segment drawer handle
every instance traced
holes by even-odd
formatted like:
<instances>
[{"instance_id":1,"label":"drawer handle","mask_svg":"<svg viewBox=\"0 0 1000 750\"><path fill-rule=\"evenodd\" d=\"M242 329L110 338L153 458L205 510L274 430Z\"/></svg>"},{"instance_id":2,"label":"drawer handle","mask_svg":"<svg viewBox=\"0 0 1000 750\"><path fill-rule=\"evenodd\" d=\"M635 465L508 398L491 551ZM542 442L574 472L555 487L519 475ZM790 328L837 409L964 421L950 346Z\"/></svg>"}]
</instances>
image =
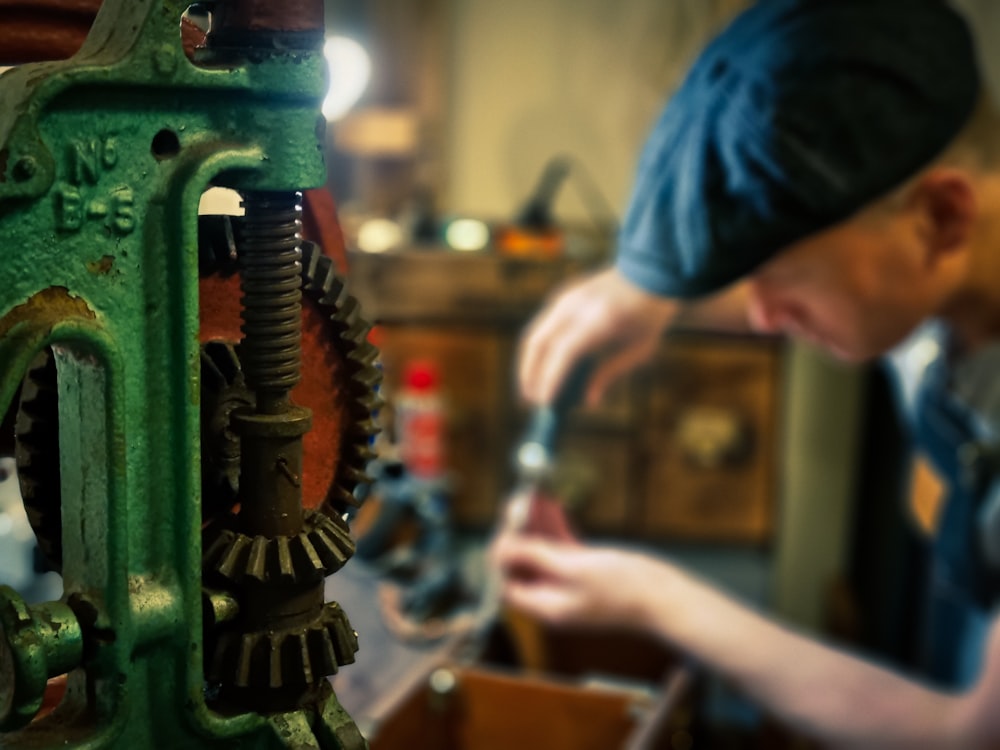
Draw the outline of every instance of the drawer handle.
<instances>
[{"instance_id":1,"label":"drawer handle","mask_svg":"<svg viewBox=\"0 0 1000 750\"><path fill-rule=\"evenodd\" d=\"M696 406L683 410L678 417L675 438L683 457L699 468L712 469L738 464L749 455L751 443L751 430L748 421L734 409L710 406Z\"/></svg>"}]
</instances>

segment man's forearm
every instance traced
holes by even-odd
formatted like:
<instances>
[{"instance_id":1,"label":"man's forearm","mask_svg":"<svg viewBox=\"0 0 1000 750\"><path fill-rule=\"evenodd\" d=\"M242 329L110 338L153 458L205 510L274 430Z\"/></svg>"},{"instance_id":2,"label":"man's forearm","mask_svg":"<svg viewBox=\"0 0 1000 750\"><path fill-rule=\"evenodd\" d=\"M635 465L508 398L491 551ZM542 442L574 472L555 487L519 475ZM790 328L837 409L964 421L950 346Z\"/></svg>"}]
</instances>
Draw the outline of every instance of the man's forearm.
<instances>
[{"instance_id":1,"label":"man's forearm","mask_svg":"<svg viewBox=\"0 0 1000 750\"><path fill-rule=\"evenodd\" d=\"M937 692L846 653L822 645L778 625L681 573L667 575L669 582L650 607L650 624L662 637L734 683L753 700L791 726L834 747L897 748L972 748L972 728L962 725L964 697Z\"/></svg>"},{"instance_id":2,"label":"man's forearm","mask_svg":"<svg viewBox=\"0 0 1000 750\"><path fill-rule=\"evenodd\" d=\"M713 295L682 303L672 325L676 328L692 328L712 330L734 333L746 333L751 331L748 315L748 297L746 283L739 283Z\"/></svg>"}]
</instances>

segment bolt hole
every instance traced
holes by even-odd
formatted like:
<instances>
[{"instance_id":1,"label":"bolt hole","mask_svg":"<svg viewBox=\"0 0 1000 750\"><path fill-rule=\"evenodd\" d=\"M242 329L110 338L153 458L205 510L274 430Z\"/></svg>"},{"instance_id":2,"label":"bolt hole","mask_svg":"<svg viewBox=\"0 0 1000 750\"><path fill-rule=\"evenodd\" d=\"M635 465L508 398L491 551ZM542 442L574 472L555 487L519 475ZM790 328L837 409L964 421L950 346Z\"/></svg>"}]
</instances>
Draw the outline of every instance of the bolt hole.
<instances>
[{"instance_id":1,"label":"bolt hole","mask_svg":"<svg viewBox=\"0 0 1000 750\"><path fill-rule=\"evenodd\" d=\"M171 158L175 156L180 152L181 146L179 139L176 133L168 129L163 129L154 136L151 146L151 150L155 158L159 160L163 160Z\"/></svg>"}]
</instances>

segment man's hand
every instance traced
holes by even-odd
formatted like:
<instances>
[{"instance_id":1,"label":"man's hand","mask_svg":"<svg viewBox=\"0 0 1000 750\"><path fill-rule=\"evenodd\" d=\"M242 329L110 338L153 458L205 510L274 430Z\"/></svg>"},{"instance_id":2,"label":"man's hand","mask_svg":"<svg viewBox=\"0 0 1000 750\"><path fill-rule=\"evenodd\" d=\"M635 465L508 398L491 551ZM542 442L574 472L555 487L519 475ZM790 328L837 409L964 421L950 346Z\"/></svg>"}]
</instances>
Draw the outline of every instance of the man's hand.
<instances>
[{"instance_id":1,"label":"man's hand","mask_svg":"<svg viewBox=\"0 0 1000 750\"><path fill-rule=\"evenodd\" d=\"M654 635L720 675L772 714L829 747L893 749L1000 748L1000 728L996 708L1000 686L1000 624L994 623L989 652L978 684L965 694L936 690L837 649L830 648L763 617L665 561L625 551L550 540L504 532L492 548L492 559L503 574L503 595L508 604L548 624L604 628L625 625Z\"/></svg>"},{"instance_id":2,"label":"man's hand","mask_svg":"<svg viewBox=\"0 0 1000 750\"><path fill-rule=\"evenodd\" d=\"M585 395L586 403L598 403L610 384L651 357L655 351L662 333L680 308L677 302L651 295L628 281L613 267L575 283L561 292L531 323L523 340L519 370L519 381L522 394L530 403L547 404L553 401L570 370L583 358L593 354L603 360L596 367Z\"/></svg>"},{"instance_id":3,"label":"man's hand","mask_svg":"<svg viewBox=\"0 0 1000 750\"><path fill-rule=\"evenodd\" d=\"M566 543L574 543L579 541L566 513L564 505L556 498L537 488L532 488L519 491L510 497L506 503L500 522L498 539L507 534L523 534Z\"/></svg>"},{"instance_id":4,"label":"man's hand","mask_svg":"<svg viewBox=\"0 0 1000 750\"><path fill-rule=\"evenodd\" d=\"M544 622L560 625L587 626L612 626L631 625L641 629L652 629L649 611L651 589L662 589L669 581L670 567L648 557L609 548L590 547L574 542L554 541L531 535L507 533L499 538L492 548L493 561L503 572L503 595L508 604Z\"/></svg>"}]
</instances>

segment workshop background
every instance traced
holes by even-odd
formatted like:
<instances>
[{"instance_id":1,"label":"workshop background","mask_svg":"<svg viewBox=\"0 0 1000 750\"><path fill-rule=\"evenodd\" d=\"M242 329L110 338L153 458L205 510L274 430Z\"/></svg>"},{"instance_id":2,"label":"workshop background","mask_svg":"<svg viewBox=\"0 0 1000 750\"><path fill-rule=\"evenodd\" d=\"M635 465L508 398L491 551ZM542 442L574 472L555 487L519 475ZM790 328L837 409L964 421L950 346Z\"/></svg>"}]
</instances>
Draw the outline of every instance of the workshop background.
<instances>
[{"instance_id":1,"label":"workshop background","mask_svg":"<svg viewBox=\"0 0 1000 750\"><path fill-rule=\"evenodd\" d=\"M342 703L383 750L433 735L432 719L466 722L464 738L490 734L496 720L470 709L460 716L419 703L425 691L442 706L457 688L447 667L450 624L473 612L488 577L481 554L502 501L513 485L512 455L528 416L517 398L513 370L520 331L552 291L574 275L608 262L642 142L657 113L699 49L746 0L329 0L327 22L334 56L333 80L352 97L329 106L329 183L345 234L348 289L359 301L381 353L383 407L371 493L352 523L359 540L358 558L328 584L328 594L343 604L361 638L358 659L334 679ZM933 530L937 491L933 477L913 460L893 408L892 386L878 367L847 367L801 345L685 329L665 339L653 363L617 386L602 407L574 412L561 449L559 492L585 534L671 556L742 599L801 628L860 648L904 669L916 655L912 635L923 538ZM679 661L654 645L620 632L580 642L512 618L491 670L464 673L467 702L487 695L499 705L523 707L536 729L572 702L590 722L621 720L606 703L589 703L588 688L652 696ZM722 686L703 679L695 699L678 701L667 747L755 747L802 746ZM0 578L36 602L58 597L58 575L46 572L20 505L13 458L0 463ZM1000 5L988 0L960 1L981 40L1000 32ZM1000 52L981 45L989 85L1000 83ZM541 748L578 747L549 739Z\"/></svg>"}]
</instances>

